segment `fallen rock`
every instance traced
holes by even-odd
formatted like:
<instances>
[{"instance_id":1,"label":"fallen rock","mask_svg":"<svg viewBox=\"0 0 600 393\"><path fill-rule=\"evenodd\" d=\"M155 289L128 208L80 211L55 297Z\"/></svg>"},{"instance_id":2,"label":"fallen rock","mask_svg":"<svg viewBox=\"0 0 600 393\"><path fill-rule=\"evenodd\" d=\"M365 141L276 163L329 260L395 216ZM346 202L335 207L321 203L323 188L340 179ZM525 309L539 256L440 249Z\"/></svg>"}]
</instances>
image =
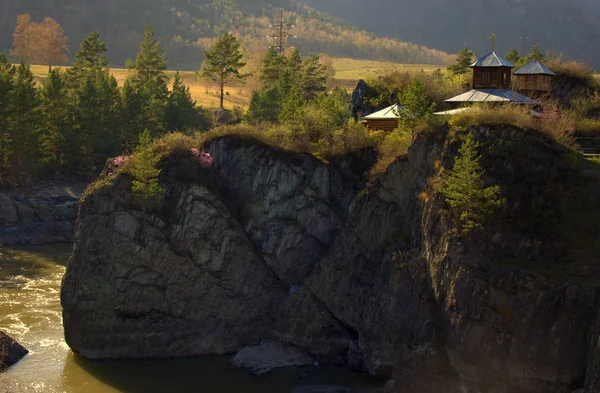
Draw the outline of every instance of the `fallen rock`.
<instances>
[{"instance_id":1,"label":"fallen rock","mask_svg":"<svg viewBox=\"0 0 600 393\"><path fill-rule=\"evenodd\" d=\"M5 369L15 364L28 354L29 351L6 334L2 331L0 331L0 371Z\"/></svg>"},{"instance_id":2,"label":"fallen rock","mask_svg":"<svg viewBox=\"0 0 600 393\"><path fill-rule=\"evenodd\" d=\"M296 347L272 341L266 341L254 346L246 347L240 350L232 359L232 364L236 367L244 368L256 375L264 375L276 368L299 366L305 366L313 363L313 359L307 354ZM310 392L339 392L339 390L332 391L330 390L310 390Z\"/></svg>"}]
</instances>

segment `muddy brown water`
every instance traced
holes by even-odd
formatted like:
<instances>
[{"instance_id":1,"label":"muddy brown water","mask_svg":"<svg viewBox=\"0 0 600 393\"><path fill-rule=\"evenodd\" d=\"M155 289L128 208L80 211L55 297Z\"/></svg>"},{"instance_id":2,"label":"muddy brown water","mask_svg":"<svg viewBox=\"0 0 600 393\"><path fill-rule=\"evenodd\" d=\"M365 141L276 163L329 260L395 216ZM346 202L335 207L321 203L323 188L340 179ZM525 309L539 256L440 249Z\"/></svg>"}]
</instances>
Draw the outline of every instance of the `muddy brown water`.
<instances>
[{"instance_id":1,"label":"muddy brown water","mask_svg":"<svg viewBox=\"0 0 600 393\"><path fill-rule=\"evenodd\" d=\"M222 356L167 360L121 361L89 361L78 356L71 351L64 341L60 302L60 285L70 253L71 245L53 245L18 248L0 248L0 327L31 351L27 357L4 373L0 373L0 393L40 392L47 393L147 393L190 392L213 393L235 392L244 393L289 393L296 385L333 384L350 387L373 388L381 387L383 382L370 379L367 375L352 372L343 367L324 366L299 369L293 368L276 371L265 378L256 378L244 371L234 369L230 366L228 357Z\"/></svg>"}]
</instances>

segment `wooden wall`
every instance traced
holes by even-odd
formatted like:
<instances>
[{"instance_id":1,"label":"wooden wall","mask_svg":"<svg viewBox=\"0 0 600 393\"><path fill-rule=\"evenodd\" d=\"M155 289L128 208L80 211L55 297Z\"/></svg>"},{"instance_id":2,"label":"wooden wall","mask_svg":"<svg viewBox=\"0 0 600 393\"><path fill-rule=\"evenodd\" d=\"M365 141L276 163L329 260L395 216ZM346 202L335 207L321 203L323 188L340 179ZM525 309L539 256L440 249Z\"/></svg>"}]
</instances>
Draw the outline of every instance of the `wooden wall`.
<instances>
[{"instance_id":1,"label":"wooden wall","mask_svg":"<svg viewBox=\"0 0 600 393\"><path fill-rule=\"evenodd\" d=\"M373 131L378 130L391 131L398 128L398 119L374 119L370 120L366 119L362 122L368 129Z\"/></svg>"},{"instance_id":2,"label":"wooden wall","mask_svg":"<svg viewBox=\"0 0 600 393\"><path fill-rule=\"evenodd\" d=\"M507 67L473 67L473 88L476 89L510 89L511 81L511 68ZM485 79L487 74L487 80Z\"/></svg>"},{"instance_id":3,"label":"wooden wall","mask_svg":"<svg viewBox=\"0 0 600 393\"><path fill-rule=\"evenodd\" d=\"M552 77L548 75L515 75L513 88L518 91L542 92L546 93L551 91L551 83Z\"/></svg>"}]
</instances>

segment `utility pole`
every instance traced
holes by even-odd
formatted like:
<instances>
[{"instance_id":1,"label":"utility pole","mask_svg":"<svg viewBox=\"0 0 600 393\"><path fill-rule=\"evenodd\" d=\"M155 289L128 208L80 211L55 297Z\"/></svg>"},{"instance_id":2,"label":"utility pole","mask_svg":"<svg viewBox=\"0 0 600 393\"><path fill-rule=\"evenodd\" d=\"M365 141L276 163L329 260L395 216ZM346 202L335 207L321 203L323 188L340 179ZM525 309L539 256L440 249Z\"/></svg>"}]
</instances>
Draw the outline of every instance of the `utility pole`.
<instances>
[{"instance_id":1,"label":"utility pole","mask_svg":"<svg viewBox=\"0 0 600 393\"><path fill-rule=\"evenodd\" d=\"M271 46L275 48L281 55L288 46L288 39L291 37L295 38L297 37L289 33L289 29L295 27L294 25L286 25L284 18L284 9L282 8L278 10L277 19L277 24L268 26L276 30L276 35L270 36L266 36L275 40L276 44Z\"/></svg>"}]
</instances>

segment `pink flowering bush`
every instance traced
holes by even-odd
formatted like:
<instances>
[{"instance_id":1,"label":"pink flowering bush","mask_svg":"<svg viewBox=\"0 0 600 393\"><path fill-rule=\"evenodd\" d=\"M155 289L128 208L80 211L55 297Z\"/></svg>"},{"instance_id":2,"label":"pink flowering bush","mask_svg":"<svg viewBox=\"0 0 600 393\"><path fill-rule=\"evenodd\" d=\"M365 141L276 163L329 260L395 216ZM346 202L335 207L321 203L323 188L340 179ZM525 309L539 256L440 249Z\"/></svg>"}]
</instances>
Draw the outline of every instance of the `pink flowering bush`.
<instances>
[{"instance_id":1,"label":"pink flowering bush","mask_svg":"<svg viewBox=\"0 0 600 393\"><path fill-rule=\"evenodd\" d=\"M122 167L129 159L129 157L125 156L117 156L113 161L113 167L116 169Z\"/></svg>"},{"instance_id":2,"label":"pink flowering bush","mask_svg":"<svg viewBox=\"0 0 600 393\"><path fill-rule=\"evenodd\" d=\"M114 171L120 168L124 165L129 161L129 157L127 156L118 156L112 160L112 165L109 165L108 174L108 176L112 176Z\"/></svg>"},{"instance_id":3,"label":"pink flowering bush","mask_svg":"<svg viewBox=\"0 0 600 393\"><path fill-rule=\"evenodd\" d=\"M194 158L196 158L199 162L202 167L206 169L210 168L213 165L214 161L211 155L207 152L205 152L197 148L191 148L190 150Z\"/></svg>"}]
</instances>

